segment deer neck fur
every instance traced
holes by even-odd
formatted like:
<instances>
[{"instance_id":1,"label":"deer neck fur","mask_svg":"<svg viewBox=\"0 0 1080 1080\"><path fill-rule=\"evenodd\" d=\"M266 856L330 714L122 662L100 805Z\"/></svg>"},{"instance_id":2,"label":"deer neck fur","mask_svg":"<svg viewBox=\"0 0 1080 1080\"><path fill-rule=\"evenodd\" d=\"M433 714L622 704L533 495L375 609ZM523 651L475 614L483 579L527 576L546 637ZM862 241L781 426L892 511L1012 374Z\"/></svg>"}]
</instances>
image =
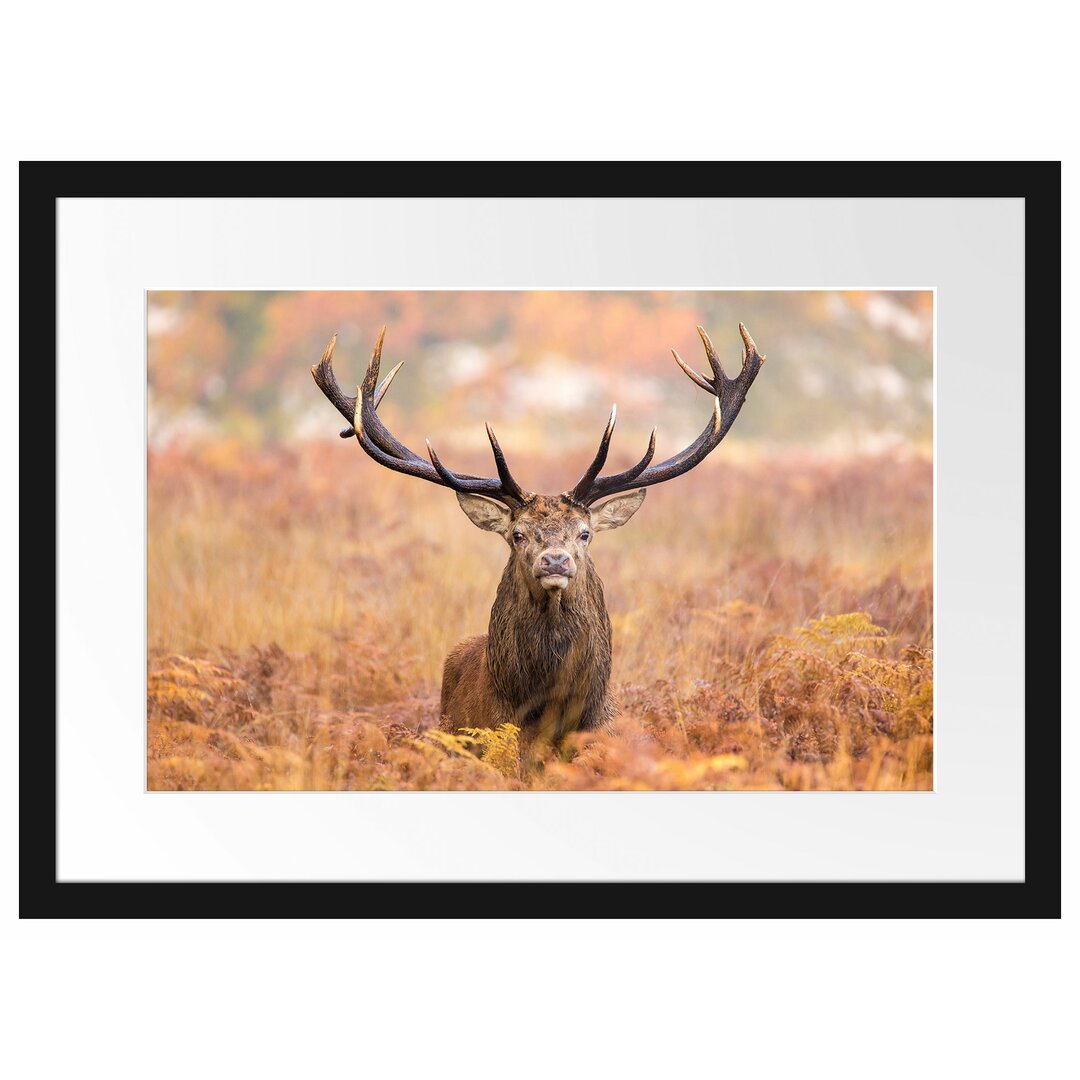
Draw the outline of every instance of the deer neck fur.
<instances>
[{"instance_id":1,"label":"deer neck fur","mask_svg":"<svg viewBox=\"0 0 1080 1080\"><path fill-rule=\"evenodd\" d=\"M487 646L488 671L496 694L513 710L518 726L538 721L555 736L576 728L591 728L603 724L614 711L607 691L611 665L611 626L604 599L603 585L587 555L579 566L578 574L566 589L537 595L524 580L516 560L511 558L504 571L491 612Z\"/></svg>"}]
</instances>

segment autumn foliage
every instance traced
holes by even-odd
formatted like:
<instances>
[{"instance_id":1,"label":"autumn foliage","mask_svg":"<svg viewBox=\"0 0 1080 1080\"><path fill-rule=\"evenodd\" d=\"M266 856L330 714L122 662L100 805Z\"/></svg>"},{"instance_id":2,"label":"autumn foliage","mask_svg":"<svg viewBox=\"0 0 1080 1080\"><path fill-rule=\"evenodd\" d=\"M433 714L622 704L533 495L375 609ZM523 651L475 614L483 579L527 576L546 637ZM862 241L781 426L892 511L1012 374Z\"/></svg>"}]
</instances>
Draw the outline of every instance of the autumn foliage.
<instances>
[{"instance_id":1,"label":"autumn foliage","mask_svg":"<svg viewBox=\"0 0 1080 1080\"><path fill-rule=\"evenodd\" d=\"M149 460L148 786L158 790L362 789L928 789L933 776L932 467L917 453L835 458L764 452L736 463L721 450L698 470L667 487L655 488L632 524L599 540L593 556L605 587L614 630L613 685L621 710L610 730L573 736L535 761L521 761L516 729L472 730L455 736L436 730L441 662L451 644L484 628L505 554L500 539L475 533L449 493L378 470L351 443L323 441L258 449L241 440L216 440L200 446L154 449ZM536 458L526 464L536 486L565 487L565 461Z\"/></svg>"}]
</instances>

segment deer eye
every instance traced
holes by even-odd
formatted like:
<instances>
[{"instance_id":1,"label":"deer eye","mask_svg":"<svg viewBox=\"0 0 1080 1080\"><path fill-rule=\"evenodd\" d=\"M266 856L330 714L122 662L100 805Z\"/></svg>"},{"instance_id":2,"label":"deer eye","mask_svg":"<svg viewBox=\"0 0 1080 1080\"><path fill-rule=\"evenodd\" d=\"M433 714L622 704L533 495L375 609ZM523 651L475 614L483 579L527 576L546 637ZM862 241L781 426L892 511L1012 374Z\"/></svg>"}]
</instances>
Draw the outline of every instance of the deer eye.
<instances>
[{"instance_id":1,"label":"deer eye","mask_svg":"<svg viewBox=\"0 0 1080 1080\"><path fill-rule=\"evenodd\" d=\"M513 541L518 544L524 543L525 538L524 534L518 530L513 533Z\"/></svg>"},{"instance_id":2,"label":"deer eye","mask_svg":"<svg viewBox=\"0 0 1080 1080\"><path fill-rule=\"evenodd\" d=\"M588 541L590 537L590 534L588 530L584 530L579 537L581 541Z\"/></svg>"}]
</instances>

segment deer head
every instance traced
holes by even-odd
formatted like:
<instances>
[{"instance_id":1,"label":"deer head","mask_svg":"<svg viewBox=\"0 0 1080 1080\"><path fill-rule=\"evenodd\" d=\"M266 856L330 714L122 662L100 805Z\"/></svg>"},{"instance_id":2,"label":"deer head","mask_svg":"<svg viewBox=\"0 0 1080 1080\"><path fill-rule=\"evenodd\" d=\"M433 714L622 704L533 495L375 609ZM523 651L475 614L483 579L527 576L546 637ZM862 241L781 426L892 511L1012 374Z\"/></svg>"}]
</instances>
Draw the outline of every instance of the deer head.
<instances>
[{"instance_id":1,"label":"deer head","mask_svg":"<svg viewBox=\"0 0 1080 1080\"><path fill-rule=\"evenodd\" d=\"M457 498L464 512L477 527L500 534L511 548L511 557L527 587L537 599L545 595L555 598L564 591L576 589L591 567L588 552L595 533L624 525L643 502L646 493L643 489L616 496L593 508L578 503L565 494L557 496L532 495L522 506L507 508L483 496L459 492Z\"/></svg>"}]
</instances>

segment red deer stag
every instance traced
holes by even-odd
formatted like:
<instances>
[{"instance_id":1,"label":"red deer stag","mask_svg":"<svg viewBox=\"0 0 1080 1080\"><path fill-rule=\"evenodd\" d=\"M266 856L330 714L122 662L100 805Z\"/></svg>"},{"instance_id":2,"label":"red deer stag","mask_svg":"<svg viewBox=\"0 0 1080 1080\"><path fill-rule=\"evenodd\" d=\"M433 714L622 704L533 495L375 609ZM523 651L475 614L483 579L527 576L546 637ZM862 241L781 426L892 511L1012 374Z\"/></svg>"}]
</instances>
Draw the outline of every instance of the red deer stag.
<instances>
[{"instance_id":1,"label":"red deer stag","mask_svg":"<svg viewBox=\"0 0 1080 1080\"><path fill-rule=\"evenodd\" d=\"M490 478L455 473L444 465L428 441L428 460L406 447L385 427L376 409L402 363L398 364L379 382L384 327L355 398L343 393L331 368L336 335L311 371L320 389L351 425L340 433L344 439L355 435L364 451L382 466L453 490L463 511L478 528L500 534L511 550L491 612L487 635L468 638L453 648L445 661L441 699L441 725L448 730L515 723L527 744L538 738L554 743L569 731L601 727L615 715L615 705L608 686L611 667L611 629L602 584L589 555L593 534L624 525L642 504L648 486L667 481L694 468L719 444L733 424L765 359L742 323L738 325L744 346L740 375L728 379L706 331L697 326L712 374L696 373L673 351L676 362L692 381L715 398L712 416L702 432L688 447L659 464L651 464L655 447L655 427L642 460L623 472L602 476L616 417L614 405L594 459L573 489L554 496L525 491L514 478L490 424L487 429L498 476Z\"/></svg>"}]
</instances>

